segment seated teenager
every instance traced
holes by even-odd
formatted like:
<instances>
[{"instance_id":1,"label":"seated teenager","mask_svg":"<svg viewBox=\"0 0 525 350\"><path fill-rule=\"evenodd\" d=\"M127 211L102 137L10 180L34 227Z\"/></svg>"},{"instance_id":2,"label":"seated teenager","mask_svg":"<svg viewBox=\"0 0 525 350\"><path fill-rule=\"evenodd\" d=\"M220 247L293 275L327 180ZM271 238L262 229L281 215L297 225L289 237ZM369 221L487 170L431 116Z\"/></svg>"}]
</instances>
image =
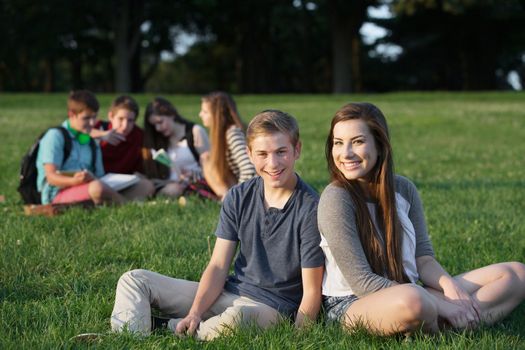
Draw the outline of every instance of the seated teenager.
<instances>
[{"instance_id":1,"label":"seated teenager","mask_svg":"<svg viewBox=\"0 0 525 350\"><path fill-rule=\"evenodd\" d=\"M127 174L138 174L143 173L143 160L142 156L143 138L143 130L135 124L139 114L139 107L135 100L129 96L123 95L116 98L111 105L108 114L108 118L109 122L99 121L97 122L91 132L91 136L100 139L100 144L105 171L110 173ZM140 182L125 190L125 195L127 198L140 199L144 199L154 194L154 187L152 182L142 177L141 176Z\"/></svg>"},{"instance_id":2,"label":"seated teenager","mask_svg":"<svg viewBox=\"0 0 525 350\"><path fill-rule=\"evenodd\" d=\"M178 197L188 191L191 185L202 180L202 170L200 162L201 155L209 150L209 144L208 137L204 128L181 117L173 105L166 99L158 97L147 105L144 121L144 170L147 177L153 180L157 188L157 193L171 197ZM152 150L161 150L166 150L171 162L171 168L154 160L152 156ZM212 196L214 194L209 190Z\"/></svg>"},{"instance_id":3,"label":"seated teenager","mask_svg":"<svg viewBox=\"0 0 525 350\"><path fill-rule=\"evenodd\" d=\"M255 175L255 170L247 155L246 146L246 142L244 132L244 126L241 120L235 103L232 97L226 93L222 92L214 92L207 95L202 98L200 116L204 126L208 128L210 133L211 147L210 151L201 157L201 162L203 165L203 173L207 182L216 195L222 199L229 188L236 184L241 183L251 178Z\"/></svg>"},{"instance_id":4,"label":"seated teenager","mask_svg":"<svg viewBox=\"0 0 525 350\"><path fill-rule=\"evenodd\" d=\"M368 103L353 103L343 107L334 115L326 145L326 155L332 182L322 193L318 211L319 229L322 235L321 246L326 256L326 269L323 281L323 302L329 319L339 322L349 328L360 326L375 334L388 335L413 331L420 328L428 332L438 332L443 325L458 329L475 328L482 324L490 325L502 319L525 299L525 265L518 262L498 263L451 277L436 260L428 234L420 198L416 188L409 180L393 173L393 156L386 119L378 108Z\"/></svg>"},{"instance_id":5,"label":"seated teenager","mask_svg":"<svg viewBox=\"0 0 525 350\"><path fill-rule=\"evenodd\" d=\"M90 133L94 125L100 105L93 93L85 90L71 92L67 101L68 113L68 119L61 124L66 129L72 141L70 155L64 160L64 138L60 130L54 128L47 131L40 142L36 163L38 173L37 182L37 187L41 194L41 200L42 204L74 203L92 200L95 204L108 203L121 203L127 199L95 178L105 175L100 148L96 143L91 140Z\"/></svg>"},{"instance_id":6,"label":"seated teenager","mask_svg":"<svg viewBox=\"0 0 525 350\"><path fill-rule=\"evenodd\" d=\"M118 282L115 303L111 318L112 329L116 331L128 330L145 334L162 324L158 318L151 318L151 307L156 308L169 319L166 326L177 334L192 334L201 340L210 340L242 324L256 324L265 329L285 318L292 318L297 326L302 326L307 319L315 321L321 304L321 286L324 258L319 246L320 238L316 222L318 196L294 171L294 164L300 154L301 147L298 128L295 119L285 113L271 110L258 114L248 126L247 135L249 149L248 154L259 176L233 187L224 199L216 232L217 238L211 259L202 275L199 283L169 277L145 270L133 270L124 274ZM228 270L238 247L233 274L228 277Z\"/></svg>"}]
</instances>

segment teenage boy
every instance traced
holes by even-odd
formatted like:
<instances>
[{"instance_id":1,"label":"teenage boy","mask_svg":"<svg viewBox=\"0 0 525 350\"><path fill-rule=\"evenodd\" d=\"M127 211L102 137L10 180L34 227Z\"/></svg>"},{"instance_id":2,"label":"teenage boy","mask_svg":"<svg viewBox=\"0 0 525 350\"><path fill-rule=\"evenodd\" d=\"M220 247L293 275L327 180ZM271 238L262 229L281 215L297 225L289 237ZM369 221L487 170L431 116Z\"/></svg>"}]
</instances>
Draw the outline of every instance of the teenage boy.
<instances>
[{"instance_id":1,"label":"teenage boy","mask_svg":"<svg viewBox=\"0 0 525 350\"><path fill-rule=\"evenodd\" d=\"M108 118L109 122L98 120L91 132L91 136L100 139L104 167L107 172L130 174L137 172L142 172L143 166L142 154L143 132L136 124L139 113L139 107L135 100L130 96L122 95L113 100L108 113Z\"/></svg>"},{"instance_id":2,"label":"teenage boy","mask_svg":"<svg viewBox=\"0 0 525 350\"><path fill-rule=\"evenodd\" d=\"M41 194L42 204L74 203L92 200L95 204L106 203L121 203L125 198L95 178L105 175L100 148L91 138L89 134L93 127L99 108L99 104L94 94L87 90L71 91L67 101L68 113L68 119L61 124L66 129L71 140L71 149L68 157L64 160L64 136L60 130L53 128L46 132L40 142L36 163L38 173L37 182L37 187Z\"/></svg>"},{"instance_id":3,"label":"teenage boy","mask_svg":"<svg viewBox=\"0 0 525 350\"><path fill-rule=\"evenodd\" d=\"M116 98L111 105L108 114L109 123L100 120L96 122L95 126L90 133L92 137L100 139L100 144L105 172L127 174L143 173L143 167L142 149L143 143L143 130L135 124L139 114L139 107L135 100L129 96L123 95ZM155 189L153 183L142 176L140 182L135 185L131 188L126 190L125 195L127 198L142 199L154 194Z\"/></svg>"},{"instance_id":4,"label":"teenage boy","mask_svg":"<svg viewBox=\"0 0 525 350\"><path fill-rule=\"evenodd\" d=\"M294 171L294 165L300 154L301 146L298 127L294 118L281 111L269 110L256 115L247 128L248 154L259 176L232 188L224 199L216 232L217 238L211 259L201 278L199 283L172 278L145 270L132 270L122 275L117 285L115 305L111 317L112 330L119 331L124 329L145 334L162 325L162 319L151 317L151 307L156 308L169 319L164 325L177 334L194 334L198 340L210 340L241 324L254 323L265 329L283 319L291 318L299 328L308 320L315 321L320 307L324 256L319 246L320 236L317 228L316 213L318 195ZM239 248L232 276L226 277L238 244Z\"/></svg>"}]
</instances>

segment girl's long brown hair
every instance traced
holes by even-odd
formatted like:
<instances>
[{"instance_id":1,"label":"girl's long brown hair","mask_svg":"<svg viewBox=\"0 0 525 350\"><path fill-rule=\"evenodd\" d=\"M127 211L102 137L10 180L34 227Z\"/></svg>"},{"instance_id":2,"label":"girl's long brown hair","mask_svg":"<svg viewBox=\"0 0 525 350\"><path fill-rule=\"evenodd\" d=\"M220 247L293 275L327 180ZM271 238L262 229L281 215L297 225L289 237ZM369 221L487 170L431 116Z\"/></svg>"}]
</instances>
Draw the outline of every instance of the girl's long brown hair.
<instances>
[{"instance_id":1,"label":"girl's long brown hair","mask_svg":"<svg viewBox=\"0 0 525 350\"><path fill-rule=\"evenodd\" d=\"M409 281L404 271L402 263L402 230L397 214L395 202L395 189L392 150L389 138L388 128L385 117L377 107L369 103L350 103L338 110L332 120L329 135L327 139L325 151L331 180L348 191L356 205L356 218L361 243L368 261L374 273L387 277L400 283L404 283ZM374 168L370 171L368 183L369 193L378 203L377 218L378 228L384 232L384 243L382 237L375 227L366 204L367 195L357 180L348 180L338 169L332 156L333 142L334 135L333 131L336 124L343 121L358 119L364 121L373 135L378 154L378 158Z\"/></svg>"},{"instance_id":2,"label":"girl's long brown hair","mask_svg":"<svg viewBox=\"0 0 525 350\"><path fill-rule=\"evenodd\" d=\"M241 120L235 103L232 97L228 93L217 91L202 97L202 102L208 103L211 112L210 137L210 161L214 168L216 174L225 184L230 185L237 183L235 176L228 165L226 153L227 149L226 132L233 124L244 131L244 126Z\"/></svg>"},{"instance_id":3,"label":"girl's long brown hair","mask_svg":"<svg viewBox=\"0 0 525 350\"><path fill-rule=\"evenodd\" d=\"M151 153L151 149L159 150L159 149L163 148L167 151L170 145L169 137L166 137L156 131L155 127L149 121L149 116L155 115L172 117L174 121L181 124L190 123L180 115L175 108L167 99L160 97L156 97L153 101L148 104L145 111L144 124L144 136L143 147L144 171L148 178L168 179L170 175L170 168L152 159Z\"/></svg>"}]
</instances>

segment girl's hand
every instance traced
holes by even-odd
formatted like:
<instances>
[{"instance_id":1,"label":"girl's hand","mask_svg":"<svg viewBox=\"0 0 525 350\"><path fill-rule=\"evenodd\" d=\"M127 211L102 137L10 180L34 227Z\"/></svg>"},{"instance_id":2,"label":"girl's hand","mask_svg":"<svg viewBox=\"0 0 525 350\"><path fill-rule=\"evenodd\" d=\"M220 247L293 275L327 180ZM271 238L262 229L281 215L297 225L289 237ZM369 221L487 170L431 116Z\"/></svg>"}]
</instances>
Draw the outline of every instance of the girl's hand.
<instances>
[{"instance_id":1,"label":"girl's hand","mask_svg":"<svg viewBox=\"0 0 525 350\"><path fill-rule=\"evenodd\" d=\"M458 315L457 318L462 321L459 323L466 323L465 327L472 328L476 327L481 321L481 313L479 305L475 299L468 293L458 284L452 279L448 287L443 289L444 294L447 299L452 303L456 305L461 309L462 315Z\"/></svg>"},{"instance_id":2,"label":"girl's hand","mask_svg":"<svg viewBox=\"0 0 525 350\"><path fill-rule=\"evenodd\" d=\"M192 169L184 172L181 176L181 178L183 181L187 181L189 183L197 182L197 181L202 179L203 177L202 170L199 168L195 168L197 169Z\"/></svg>"},{"instance_id":3,"label":"girl's hand","mask_svg":"<svg viewBox=\"0 0 525 350\"><path fill-rule=\"evenodd\" d=\"M463 307L455 303L448 301L442 300L439 304L438 308L439 314L452 328L459 329L463 329L471 327L471 323L468 318Z\"/></svg>"}]
</instances>

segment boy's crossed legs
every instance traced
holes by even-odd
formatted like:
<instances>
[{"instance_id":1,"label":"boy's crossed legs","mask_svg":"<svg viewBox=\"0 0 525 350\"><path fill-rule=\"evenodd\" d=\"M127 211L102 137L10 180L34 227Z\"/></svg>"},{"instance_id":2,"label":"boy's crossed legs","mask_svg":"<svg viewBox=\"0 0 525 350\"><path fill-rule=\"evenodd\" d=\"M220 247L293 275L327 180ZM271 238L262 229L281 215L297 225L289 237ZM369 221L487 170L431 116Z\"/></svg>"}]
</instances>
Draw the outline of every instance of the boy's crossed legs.
<instances>
[{"instance_id":1,"label":"boy's crossed legs","mask_svg":"<svg viewBox=\"0 0 525 350\"><path fill-rule=\"evenodd\" d=\"M132 270L122 275L117 286L115 304L111 318L112 331L120 331L126 328L130 331L146 334L151 333L151 307L155 308L165 315L173 318L168 323L168 328L173 331L180 320L187 315L192 305L198 286L197 282L176 279L146 270ZM246 297L223 291L208 311L203 314L202 320L195 334L196 338L200 340L210 340L239 325L253 323L262 328L266 328L280 321L282 317L277 310L262 303L254 301Z\"/></svg>"}]
</instances>

